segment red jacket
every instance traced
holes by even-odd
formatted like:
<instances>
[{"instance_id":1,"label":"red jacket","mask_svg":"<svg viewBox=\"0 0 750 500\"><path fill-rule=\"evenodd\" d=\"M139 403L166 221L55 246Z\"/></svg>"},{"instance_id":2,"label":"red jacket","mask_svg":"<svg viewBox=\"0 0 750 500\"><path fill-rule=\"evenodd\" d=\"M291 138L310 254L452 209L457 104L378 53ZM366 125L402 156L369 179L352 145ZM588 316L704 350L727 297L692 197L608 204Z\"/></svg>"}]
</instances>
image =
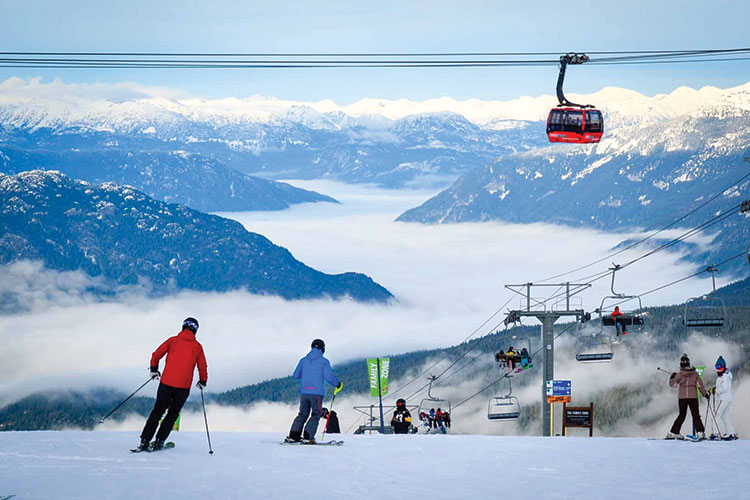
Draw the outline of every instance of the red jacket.
<instances>
[{"instance_id":1,"label":"red jacket","mask_svg":"<svg viewBox=\"0 0 750 500\"><path fill-rule=\"evenodd\" d=\"M150 365L153 370L158 368L159 361L166 353L167 357L166 362L161 378L161 383L176 388L189 389L192 385L194 370L197 363L199 374L199 379L207 382L207 363L201 344L196 340L195 335L191 330L185 329L175 336L169 338L156 349L152 355Z\"/></svg>"}]
</instances>

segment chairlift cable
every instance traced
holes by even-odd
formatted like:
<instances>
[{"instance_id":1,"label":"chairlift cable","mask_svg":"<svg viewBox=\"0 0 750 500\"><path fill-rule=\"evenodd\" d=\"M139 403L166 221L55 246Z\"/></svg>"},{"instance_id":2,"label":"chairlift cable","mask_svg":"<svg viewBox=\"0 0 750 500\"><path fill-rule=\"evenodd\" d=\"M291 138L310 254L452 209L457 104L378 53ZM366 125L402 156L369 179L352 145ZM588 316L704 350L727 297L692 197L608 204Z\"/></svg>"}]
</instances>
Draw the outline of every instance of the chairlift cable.
<instances>
[{"instance_id":1,"label":"chairlift cable","mask_svg":"<svg viewBox=\"0 0 750 500\"><path fill-rule=\"evenodd\" d=\"M477 392L455 405L452 405L452 410L455 411L455 409L459 407L504 379L510 377L511 373L506 373L481 389ZM569 325L562 331L554 337L555 340L559 337L567 332L571 328L577 324L574 322ZM532 358L542 351L544 346L541 346L540 348L533 352L531 356Z\"/></svg>"},{"instance_id":2,"label":"chairlift cable","mask_svg":"<svg viewBox=\"0 0 750 500\"><path fill-rule=\"evenodd\" d=\"M750 177L750 173L743 176L724 189L718 192L706 201L682 216L676 219L670 223L645 237L627 246L600 259L593 262L569 271L555 275L551 277L541 280L537 280L536 283L542 283L571 274L608 260L615 256L633 248L661 233L690 216L716 199L721 196L727 191Z\"/></svg>"},{"instance_id":3,"label":"chairlift cable","mask_svg":"<svg viewBox=\"0 0 750 500\"><path fill-rule=\"evenodd\" d=\"M399 387L382 398L386 399L391 397L413 383L415 381L421 378L437 365L448 357L449 353L446 354L405 384ZM465 338L457 345L460 345L466 342L477 334L481 330L509 304L513 300L513 296L512 296L490 316L481 324L476 328Z\"/></svg>"},{"instance_id":4,"label":"chairlift cable","mask_svg":"<svg viewBox=\"0 0 750 500\"><path fill-rule=\"evenodd\" d=\"M618 269L621 270L639 261L677 244L714 225L727 219L733 215L738 211L742 204L738 204L724 212L704 222L698 226L687 231L676 238L624 264L620 265ZM611 274L611 269L583 278L583 280L588 280L581 285L589 285L606 277ZM540 302L547 303L565 294L561 293L560 294L551 296Z\"/></svg>"},{"instance_id":5,"label":"chairlift cable","mask_svg":"<svg viewBox=\"0 0 750 500\"><path fill-rule=\"evenodd\" d=\"M641 297L661 290L687 280L698 276L704 273L708 272L709 267L693 274L676 280L666 284L642 293L635 296L634 298ZM744 251L729 258L728 258L721 262L710 267L719 267L738 258L739 258L744 256L748 254ZM612 305L618 305L633 299L627 299Z\"/></svg>"}]
</instances>

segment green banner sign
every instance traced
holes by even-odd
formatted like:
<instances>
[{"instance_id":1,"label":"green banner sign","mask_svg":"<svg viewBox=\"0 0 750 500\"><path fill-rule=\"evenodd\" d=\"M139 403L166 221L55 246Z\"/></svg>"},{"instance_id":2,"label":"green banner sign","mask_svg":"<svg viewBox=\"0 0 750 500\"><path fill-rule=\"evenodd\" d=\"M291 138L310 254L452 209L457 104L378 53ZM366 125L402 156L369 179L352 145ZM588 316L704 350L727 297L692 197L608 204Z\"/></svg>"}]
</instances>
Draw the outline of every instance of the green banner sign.
<instances>
[{"instance_id":1,"label":"green banner sign","mask_svg":"<svg viewBox=\"0 0 750 500\"><path fill-rule=\"evenodd\" d=\"M390 358L368 358L367 362L371 393L371 396L376 397L386 395L388 391L388 382Z\"/></svg>"}]
</instances>

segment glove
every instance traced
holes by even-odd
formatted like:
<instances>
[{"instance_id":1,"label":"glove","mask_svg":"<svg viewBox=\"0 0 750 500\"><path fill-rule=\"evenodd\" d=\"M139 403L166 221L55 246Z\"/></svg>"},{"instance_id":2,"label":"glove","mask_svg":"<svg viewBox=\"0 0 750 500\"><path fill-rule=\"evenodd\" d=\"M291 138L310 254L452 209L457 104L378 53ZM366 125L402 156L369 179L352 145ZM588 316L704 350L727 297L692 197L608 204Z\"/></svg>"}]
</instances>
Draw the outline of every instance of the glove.
<instances>
[{"instance_id":1,"label":"glove","mask_svg":"<svg viewBox=\"0 0 750 500\"><path fill-rule=\"evenodd\" d=\"M676 377L676 372L674 372L670 375L670 379L672 379Z\"/></svg>"},{"instance_id":2,"label":"glove","mask_svg":"<svg viewBox=\"0 0 750 500\"><path fill-rule=\"evenodd\" d=\"M196 387L197 387L202 390L203 389L206 387L207 383L207 381L200 380L196 383Z\"/></svg>"},{"instance_id":3,"label":"glove","mask_svg":"<svg viewBox=\"0 0 750 500\"><path fill-rule=\"evenodd\" d=\"M157 367L150 367L150 375L152 380L155 379L159 379L161 375Z\"/></svg>"},{"instance_id":4,"label":"glove","mask_svg":"<svg viewBox=\"0 0 750 500\"><path fill-rule=\"evenodd\" d=\"M343 382L340 381L338 386L334 389L334 395L338 394L343 388Z\"/></svg>"}]
</instances>

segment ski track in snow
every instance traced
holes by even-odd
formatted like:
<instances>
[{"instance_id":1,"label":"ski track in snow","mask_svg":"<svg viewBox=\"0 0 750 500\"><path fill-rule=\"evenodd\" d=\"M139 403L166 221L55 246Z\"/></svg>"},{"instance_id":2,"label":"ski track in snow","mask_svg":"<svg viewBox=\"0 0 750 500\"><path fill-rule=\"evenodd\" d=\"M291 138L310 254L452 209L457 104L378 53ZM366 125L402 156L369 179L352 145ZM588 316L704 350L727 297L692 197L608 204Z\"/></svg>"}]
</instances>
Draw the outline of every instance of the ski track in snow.
<instances>
[{"instance_id":1,"label":"ski track in snow","mask_svg":"<svg viewBox=\"0 0 750 500\"><path fill-rule=\"evenodd\" d=\"M20 499L130 499L134 498L229 499L287 499L314 496L328 499L413 497L434 499L493 498L546 498L613 499L655 498L659 500L712 497L719 487L721 498L746 498L750 483L750 441L696 443L626 438L441 436L340 436L346 442L342 447L279 446L284 435L271 433L212 433L213 455L209 455L205 432L179 432L169 437L177 443L176 449L150 454L133 454L128 450L138 443L137 432L60 432L0 432L0 498L15 494Z\"/></svg>"}]
</instances>

